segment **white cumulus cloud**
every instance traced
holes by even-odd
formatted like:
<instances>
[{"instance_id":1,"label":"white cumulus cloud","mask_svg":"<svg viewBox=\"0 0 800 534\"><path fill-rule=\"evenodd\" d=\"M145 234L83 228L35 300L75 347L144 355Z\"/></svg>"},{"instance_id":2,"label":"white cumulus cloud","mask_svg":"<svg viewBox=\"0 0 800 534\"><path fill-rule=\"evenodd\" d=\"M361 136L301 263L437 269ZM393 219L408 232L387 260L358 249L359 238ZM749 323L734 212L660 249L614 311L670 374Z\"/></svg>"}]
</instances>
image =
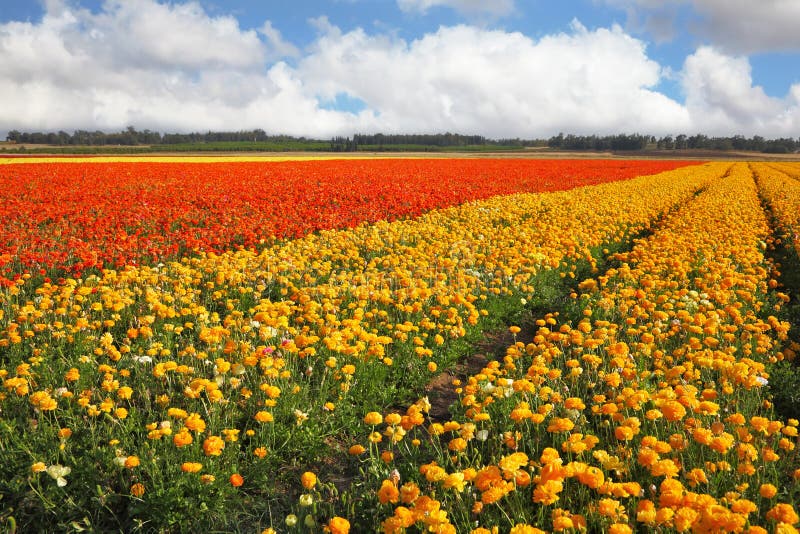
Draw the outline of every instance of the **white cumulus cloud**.
<instances>
[{"instance_id":1,"label":"white cumulus cloud","mask_svg":"<svg viewBox=\"0 0 800 534\"><path fill-rule=\"evenodd\" d=\"M455 131L486 134L492 136L523 136L548 135L562 130L571 132L672 131L688 125L688 117L681 105L654 90L660 79L661 67L647 57L644 44L626 34L618 27L589 31L575 22L572 32L552 35L536 41L520 33L484 30L469 26L445 27L412 42L367 33L360 29L345 33L333 28L319 38L313 51L298 64L298 76L325 99L343 93L359 98L378 113L384 129L394 131Z\"/></svg>"},{"instance_id":2,"label":"white cumulus cloud","mask_svg":"<svg viewBox=\"0 0 800 534\"><path fill-rule=\"evenodd\" d=\"M711 47L702 47L686 59L680 80L686 94L686 106L693 119L696 130L705 133L723 135L733 133L758 134L771 137L782 136L795 136L800 128L800 84L793 85L785 99L769 97L760 86L754 85L751 74L751 67L747 58L727 55Z\"/></svg>"},{"instance_id":3,"label":"white cumulus cloud","mask_svg":"<svg viewBox=\"0 0 800 534\"><path fill-rule=\"evenodd\" d=\"M320 109L317 99L305 92L302 83L280 58L300 53L266 20L258 31L241 29L233 16L212 17L196 2L161 3L154 0L106 0L97 14L60 0L48 0L42 21L0 23L0 100L11 104L0 107L0 125L8 130L119 129L127 125L169 131L186 130L264 128L276 132L301 135L313 132L324 135L351 129L365 120L356 115Z\"/></svg>"},{"instance_id":4,"label":"white cumulus cloud","mask_svg":"<svg viewBox=\"0 0 800 534\"><path fill-rule=\"evenodd\" d=\"M694 133L795 135L800 127L800 84L792 87L785 98L771 98L753 82L747 58L710 47L700 47L675 75L685 91L686 102L677 102L658 90L668 72L648 56L646 43L616 26L589 30L576 21L569 30L534 39L521 33L463 25L443 27L412 40L358 29L343 32L323 17L311 21L320 33L302 52L267 19L255 30L243 29L233 16L212 16L196 2L144 0L106 0L95 13L62 0L47 0L41 21L0 23L0 128L6 130L44 131L84 129L119 130L129 125L161 131L232 130L258 128L274 133L320 137L377 132L452 132L481 134L493 137L544 137L559 133ZM326 108L339 102L363 101L364 109L356 113ZM471 2L450 2L464 8Z\"/></svg>"}]
</instances>

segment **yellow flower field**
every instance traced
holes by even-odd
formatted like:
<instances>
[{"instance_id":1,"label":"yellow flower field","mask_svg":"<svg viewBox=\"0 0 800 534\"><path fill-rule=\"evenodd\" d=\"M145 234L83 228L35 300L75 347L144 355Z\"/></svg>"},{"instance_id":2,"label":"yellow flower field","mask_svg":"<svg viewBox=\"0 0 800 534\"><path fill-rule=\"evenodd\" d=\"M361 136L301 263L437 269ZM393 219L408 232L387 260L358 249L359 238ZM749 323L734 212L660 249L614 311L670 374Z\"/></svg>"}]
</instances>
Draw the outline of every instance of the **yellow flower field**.
<instances>
[{"instance_id":1,"label":"yellow flower field","mask_svg":"<svg viewBox=\"0 0 800 534\"><path fill-rule=\"evenodd\" d=\"M411 406L403 416L386 416L381 439L369 450L374 463L388 460L385 471L400 463L413 479L383 480L377 496L388 509L382 527L390 533L419 525L438 531L460 531L472 522L524 532L577 530L627 532L642 528L702 532L793 532L798 521L794 485L800 474L797 446L798 420L775 420L761 389L769 383L764 364L785 357L775 349L787 339L788 324L771 315L787 297L779 292L773 305L767 290L774 285L764 251L769 229L748 167L739 163L728 174L664 221L651 237L638 243L630 253L617 255L622 267L582 282L574 304L583 320L564 323L551 314L537 321L538 329L530 343L517 342L508 348L504 359L453 385L461 400L452 420L430 424L417 416L425 410L425 399ZM759 168L762 182L772 179L769 168Z\"/></svg>"}]
</instances>

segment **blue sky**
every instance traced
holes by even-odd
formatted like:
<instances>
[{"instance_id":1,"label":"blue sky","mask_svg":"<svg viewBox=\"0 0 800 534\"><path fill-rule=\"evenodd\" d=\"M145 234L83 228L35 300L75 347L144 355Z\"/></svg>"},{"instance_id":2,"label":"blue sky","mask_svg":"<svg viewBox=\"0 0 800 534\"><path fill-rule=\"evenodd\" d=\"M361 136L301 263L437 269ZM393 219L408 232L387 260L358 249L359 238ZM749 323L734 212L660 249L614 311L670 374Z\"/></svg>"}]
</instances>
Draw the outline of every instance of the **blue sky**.
<instances>
[{"instance_id":1,"label":"blue sky","mask_svg":"<svg viewBox=\"0 0 800 534\"><path fill-rule=\"evenodd\" d=\"M641 129L654 134L702 131L724 134L800 135L800 3L796 0L678 0L664 3L654 0L493 0L352 0L316 1L194 0L54 0L32 1L0 0L0 72L8 73L0 85L0 96L25 111L0 111L0 133L13 129L114 129L128 124L172 131L258 127L277 133L323 136L368 131L456 131L494 136L545 136L556 132L609 133Z\"/></svg>"}]
</instances>

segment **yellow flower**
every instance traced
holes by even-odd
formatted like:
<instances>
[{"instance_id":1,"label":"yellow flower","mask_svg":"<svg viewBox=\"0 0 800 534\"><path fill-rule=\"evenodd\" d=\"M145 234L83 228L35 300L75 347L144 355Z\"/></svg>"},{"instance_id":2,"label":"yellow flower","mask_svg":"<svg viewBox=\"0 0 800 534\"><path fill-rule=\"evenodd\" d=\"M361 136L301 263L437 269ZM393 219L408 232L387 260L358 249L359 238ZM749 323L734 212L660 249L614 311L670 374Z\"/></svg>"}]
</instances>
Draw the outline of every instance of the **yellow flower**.
<instances>
[{"instance_id":1,"label":"yellow flower","mask_svg":"<svg viewBox=\"0 0 800 534\"><path fill-rule=\"evenodd\" d=\"M65 380L69 382L75 382L79 380L80 378L80 373L78 369L73 367L65 374Z\"/></svg>"},{"instance_id":2,"label":"yellow flower","mask_svg":"<svg viewBox=\"0 0 800 534\"><path fill-rule=\"evenodd\" d=\"M195 473L200 471L203 467L201 463L191 462L184 462L181 466L181 470L186 473Z\"/></svg>"},{"instance_id":3,"label":"yellow flower","mask_svg":"<svg viewBox=\"0 0 800 534\"><path fill-rule=\"evenodd\" d=\"M256 413L254 417L255 420L261 423L266 423L275 421L273 415L269 412L263 410Z\"/></svg>"},{"instance_id":4,"label":"yellow flower","mask_svg":"<svg viewBox=\"0 0 800 534\"><path fill-rule=\"evenodd\" d=\"M48 468L44 462L35 462L31 467L31 471L34 473L39 473L44 471Z\"/></svg>"},{"instance_id":5,"label":"yellow flower","mask_svg":"<svg viewBox=\"0 0 800 534\"><path fill-rule=\"evenodd\" d=\"M383 418L380 413L376 412L369 412L364 418L364 422L369 425L375 426L380 424L383 422Z\"/></svg>"}]
</instances>

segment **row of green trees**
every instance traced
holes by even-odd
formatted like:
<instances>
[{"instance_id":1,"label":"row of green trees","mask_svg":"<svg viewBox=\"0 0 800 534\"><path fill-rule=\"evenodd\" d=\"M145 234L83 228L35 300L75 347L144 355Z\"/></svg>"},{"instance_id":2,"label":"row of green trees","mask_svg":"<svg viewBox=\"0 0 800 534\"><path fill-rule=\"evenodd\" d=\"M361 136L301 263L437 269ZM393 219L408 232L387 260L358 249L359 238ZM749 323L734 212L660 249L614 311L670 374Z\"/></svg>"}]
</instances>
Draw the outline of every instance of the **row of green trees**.
<instances>
[{"instance_id":1,"label":"row of green trees","mask_svg":"<svg viewBox=\"0 0 800 534\"><path fill-rule=\"evenodd\" d=\"M692 136L679 135L674 138L669 136L657 139L657 149L692 149L729 150L738 150L771 153L790 153L797 152L800 147L800 138L796 139L790 138L766 139L760 135L747 138L741 135L729 137L710 137L700 134Z\"/></svg>"},{"instance_id":2,"label":"row of green trees","mask_svg":"<svg viewBox=\"0 0 800 534\"><path fill-rule=\"evenodd\" d=\"M566 136L561 133L557 136L551 137L548 142L549 147L554 148L572 150L599 150L603 151L612 150L642 150L647 148L648 144L655 142L655 138L651 136L636 134L628 135L624 134L609 136L599 136L595 135L587 136L581 136L570 134Z\"/></svg>"},{"instance_id":3,"label":"row of green trees","mask_svg":"<svg viewBox=\"0 0 800 534\"><path fill-rule=\"evenodd\" d=\"M338 136L330 139L330 150L341 152L429 147L433 149L454 149L474 147L517 149L546 146L562 150L634 151L650 149L667 150L704 149L709 150L738 150L771 153L792 153L800 151L800 139L787 138L767 139L761 136L745 137L741 135L726 137L711 137L701 134L657 137L638 134L623 134L602 136L590 135L559 134L548 139L490 139L480 135L464 135L449 132L437 134L356 134L351 137ZM162 146L246 143L255 149L254 143L290 147L294 150L304 150L307 145L317 151L324 141L283 135L270 135L262 129L228 132L160 133L147 129L140 131L131 126L119 132L76 130L71 134L65 131L51 132L22 132L15 129L7 133L6 140L20 145L31 144L44 144L62 146Z\"/></svg>"},{"instance_id":4,"label":"row of green trees","mask_svg":"<svg viewBox=\"0 0 800 534\"><path fill-rule=\"evenodd\" d=\"M549 147L566 150L634 151L647 149L666 150L678 150L697 149L727 151L737 150L770 153L793 153L800 150L800 139L787 138L767 139L761 136L755 136L748 138L741 135L726 137L711 137L701 134L690 136L683 134L675 136L666 136L659 138L652 136L639 134L599 136L595 135L585 136L560 134L550 138L547 143Z\"/></svg>"},{"instance_id":5,"label":"row of green trees","mask_svg":"<svg viewBox=\"0 0 800 534\"><path fill-rule=\"evenodd\" d=\"M254 143L264 143L273 142L282 143L302 141L314 141L301 137L296 137L281 135L268 135L263 129L245 130L232 132L180 133L165 133L155 132L148 129L140 131L130 126L123 131L110 133L99 131L76 130L71 134L65 131L53 132L22 132L15 130L8 132L5 140L19 144L46 144L64 146L150 145L166 145L243 142Z\"/></svg>"}]
</instances>

